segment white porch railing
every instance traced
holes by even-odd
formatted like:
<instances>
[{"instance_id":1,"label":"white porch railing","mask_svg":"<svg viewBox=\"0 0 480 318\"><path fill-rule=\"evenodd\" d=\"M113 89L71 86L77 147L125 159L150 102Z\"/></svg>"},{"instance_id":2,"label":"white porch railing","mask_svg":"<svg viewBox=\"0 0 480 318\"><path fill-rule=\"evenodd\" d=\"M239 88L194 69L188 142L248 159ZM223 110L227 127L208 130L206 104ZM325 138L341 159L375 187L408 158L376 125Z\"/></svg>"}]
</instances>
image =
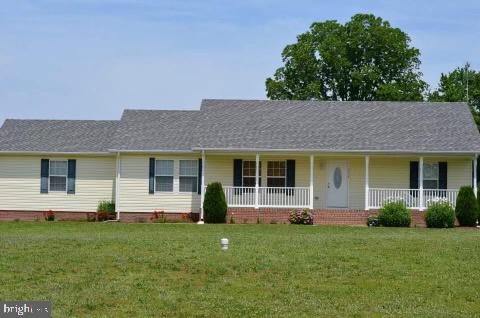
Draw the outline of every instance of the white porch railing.
<instances>
[{"instance_id":1,"label":"white porch railing","mask_svg":"<svg viewBox=\"0 0 480 318\"><path fill-rule=\"evenodd\" d=\"M259 187L259 207L281 207L304 208L308 208L310 203L310 187Z\"/></svg>"},{"instance_id":2,"label":"white porch railing","mask_svg":"<svg viewBox=\"0 0 480 318\"><path fill-rule=\"evenodd\" d=\"M239 187L225 186L223 187L227 204L230 207L255 207L255 187Z\"/></svg>"},{"instance_id":3,"label":"white porch railing","mask_svg":"<svg viewBox=\"0 0 480 318\"><path fill-rule=\"evenodd\" d=\"M404 189L382 188L370 188L368 192L369 203L368 207L373 209L380 208L385 204L389 202L399 201L403 201L408 208L419 209L428 208L429 205L435 202L442 201L448 202L453 207L455 206L458 190L428 189L423 189L423 196L420 195L420 189ZM422 196L423 198L423 202L420 201Z\"/></svg>"},{"instance_id":4,"label":"white porch railing","mask_svg":"<svg viewBox=\"0 0 480 318\"><path fill-rule=\"evenodd\" d=\"M258 207L276 207L299 208L308 208L310 205L310 187L258 187ZM256 207L256 196L255 187L239 187L225 186L223 187L228 207Z\"/></svg>"}]
</instances>

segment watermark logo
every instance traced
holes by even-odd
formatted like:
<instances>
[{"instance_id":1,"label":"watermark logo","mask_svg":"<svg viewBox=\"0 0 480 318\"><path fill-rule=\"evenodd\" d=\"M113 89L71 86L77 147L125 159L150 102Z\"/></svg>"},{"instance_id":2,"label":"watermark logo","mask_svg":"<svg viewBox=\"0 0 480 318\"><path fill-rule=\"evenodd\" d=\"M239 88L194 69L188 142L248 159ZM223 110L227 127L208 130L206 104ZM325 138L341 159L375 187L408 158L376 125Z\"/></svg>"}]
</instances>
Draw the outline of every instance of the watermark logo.
<instances>
[{"instance_id":1,"label":"watermark logo","mask_svg":"<svg viewBox=\"0 0 480 318\"><path fill-rule=\"evenodd\" d=\"M0 318L26 317L33 318L51 318L51 302L47 301L11 301L1 302L0 300Z\"/></svg>"}]
</instances>

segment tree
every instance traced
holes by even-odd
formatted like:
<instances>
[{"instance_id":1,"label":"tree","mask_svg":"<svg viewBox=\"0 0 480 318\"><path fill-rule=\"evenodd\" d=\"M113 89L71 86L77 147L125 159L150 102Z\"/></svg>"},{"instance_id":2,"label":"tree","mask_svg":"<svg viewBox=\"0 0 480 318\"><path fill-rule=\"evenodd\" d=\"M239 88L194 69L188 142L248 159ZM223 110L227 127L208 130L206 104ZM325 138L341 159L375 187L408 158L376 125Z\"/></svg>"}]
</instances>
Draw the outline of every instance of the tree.
<instances>
[{"instance_id":1,"label":"tree","mask_svg":"<svg viewBox=\"0 0 480 318\"><path fill-rule=\"evenodd\" d=\"M446 74L442 73L440 79L439 88L428 95L428 100L436 102L459 102L463 101L468 103L470 107L477 126L480 130L480 71L471 70L468 62L462 67L458 67L449 73Z\"/></svg>"},{"instance_id":2,"label":"tree","mask_svg":"<svg viewBox=\"0 0 480 318\"><path fill-rule=\"evenodd\" d=\"M282 52L283 66L277 69L273 77L266 80L267 96L272 99L329 100L422 100L428 85L421 79L422 75L419 71L419 50L410 46L410 37L398 28L391 27L388 21L370 14L357 14L348 22L343 25L334 20L313 23L307 32L297 36L297 42L286 46Z\"/></svg>"}]
</instances>

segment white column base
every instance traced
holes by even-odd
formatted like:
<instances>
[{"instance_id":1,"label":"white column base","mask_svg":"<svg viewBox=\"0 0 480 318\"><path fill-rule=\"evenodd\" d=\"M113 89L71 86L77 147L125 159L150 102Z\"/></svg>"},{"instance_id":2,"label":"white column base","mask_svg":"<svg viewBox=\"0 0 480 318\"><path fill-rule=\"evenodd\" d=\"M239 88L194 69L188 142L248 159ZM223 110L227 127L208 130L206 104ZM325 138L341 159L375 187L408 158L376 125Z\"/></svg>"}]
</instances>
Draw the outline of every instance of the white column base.
<instances>
[{"instance_id":1,"label":"white column base","mask_svg":"<svg viewBox=\"0 0 480 318\"><path fill-rule=\"evenodd\" d=\"M196 223L197 224L204 224L204 222L205 221L201 220Z\"/></svg>"}]
</instances>

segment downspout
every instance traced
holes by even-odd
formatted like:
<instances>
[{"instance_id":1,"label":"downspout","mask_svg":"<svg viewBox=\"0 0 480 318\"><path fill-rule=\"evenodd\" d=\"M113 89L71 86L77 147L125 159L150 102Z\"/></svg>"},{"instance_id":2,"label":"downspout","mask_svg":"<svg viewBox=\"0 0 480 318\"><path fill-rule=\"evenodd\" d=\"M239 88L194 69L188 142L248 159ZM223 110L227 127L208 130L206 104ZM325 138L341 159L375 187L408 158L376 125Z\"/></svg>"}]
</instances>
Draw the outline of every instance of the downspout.
<instances>
[{"instance_id":1,"label":"downspout","mask_svg":"<svg viewBox=\"0 0 480 318\"><path fill-rule=\"evenodd\" d=\"M121 165L120 152L117 152L116 161L116 170L115 189L115 204L116 220L119 221L120 219L120 209L119 205L120 191L120 175Z\"/></svg>"}]
</instances>

